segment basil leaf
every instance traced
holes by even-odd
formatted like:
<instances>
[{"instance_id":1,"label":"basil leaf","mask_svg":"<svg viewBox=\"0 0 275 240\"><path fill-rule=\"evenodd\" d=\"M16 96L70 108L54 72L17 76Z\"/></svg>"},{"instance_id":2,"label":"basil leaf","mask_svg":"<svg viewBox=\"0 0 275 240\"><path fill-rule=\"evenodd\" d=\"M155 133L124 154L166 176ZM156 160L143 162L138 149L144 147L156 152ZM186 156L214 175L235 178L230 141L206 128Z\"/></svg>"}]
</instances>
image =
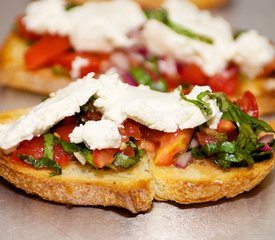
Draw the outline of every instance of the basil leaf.
<instances>
[{"instance_id":1,"label":"basil leaf","mask_svg":"<svg viewBox=\"0 0 275 240\"><path fill-rule=\"evenodd\" d=\"M191 151L194 157L201 152L209 157L213 157L216 164L223 168L230 167L232 163L237 163L237 166L245 166L254 164L254 162L264 158L271 157L271 155L266 153L257 153L257 149L259 149L261 144L258 143L258 139L257 134L261 131L274 133L274 129L270 125L263 121L252 117L245 113L241 111L237 104L230 102L223 93L217 93L203 92L202 95L198 96L198 100L195 104L202 108L207 108L202 101L203 97L207 96L211 99L216 100L218 106L223 113L222 118L231 121L235 122L239 132L237 140L234 142L222 141L215 143L210 143L198 149Z\"/></svg>"},{"instance_id":2,"label":"basil leaf","mask_svg":"<svg viewBox=\"0 0 275 240\"><path fill-rule=\"evenodd\" d=\"M114 160L112 164L117 167L124 168L128 169L129 168L137 163L139 161L135 158L133 158L121 153L117 153L115 156Z\"/></svg>"},{"instance_id":3,"label":"basil leaf","mask_svg":"<svg viewBox=\"0 0 275 240\"><path fill-rule=\"evenodd\" d=\"M147 18L150 19L154 19L159 21L168 26L170 29L179 34L194 40L197 40L208 44L212 44L214 43L213 39L209 37L202 34L196 33L189 29L183 26L171 21L169 18L168 13L165 9L159 8L161 9L153 10L145 10L144 12Z\"/></svg>"},{"instance_id":4,"label":"basil leaf","mask_svg":"<svg viewBox=\"0 0 275 240\"><path fill-rule=\"evenodd\" d=\"M198 148L200 147L196 147L191 149L192 156L196 159L202 159L206 158L206 157L201 149Z\"/></svg>"},{"instance_id":5,"label":"basil leaf","mask_svg":"<svg viewBox=\"0 0 275 240\"><path fill-rule=\"evenodd\" d=\"M65 11L69 11L74 8L80 5L72 2L68 2L70 3L67 3L65 7Z\"/></svg>"},{"instance_id":6,"label":"basil leaf","mask_svg":"<svg viewBox=\"0 0 275 240\"><path fill-rule=\"evenodd\" d=\"M168 87L167 86L167 82L166 84L165 80L161 79L156 82L152 82L151 87L152 89L158 91L162 92L166 92Z\"/></svg>"},{"instance_id":7,"label":"basil leaf","mask_svg":"<svg viewBox=\"0 0 275 240\"><path fill-rule=\"evenodd\" d=\"M212 114L213 113L212 108L211 108L209 103L203 100L203 97L208 96L210 92L208 91L206 91L201 93L197 96L197 100L193 99L188 99L181 91L181 97L182 99L191 103L192 103L198 107L205 116L208 116Z\"/></svg>"},{"instance_id":8,"label":"basil leaf","mask_svg":"<svg viewBox=\"0 0 275 240\"><path fill-rule=\"evenodd\" d=\"M259 162L269 159L272 157L272 152L262 152L258 153L253 153L252 155L252 159L253 157L254 161Z\"/></svg>"},{"instance_id":9,"label":"basil leaf","mask_svg":"<svg viewBox=\"0 0 275 240\"><path fill-rule=\"evenodd\" d=\"M131 75L138 84L149 85L151 85L152 81L151 77L142 69L140 68L132 68L131 67L130 72Z\"/></svg>"},{"instance_id":10,"label":"basil leaf","mask_svg":"<svg viewBox=\"0 0 275 240\"><path fill-rule=\"evenodd\" d=\"M92 151L86 148L83 148L81 151L83 155L88 162L89 163L94 167L95 167L93 159Z\"/></svg>"},{"instance_id":11,"label":"basil leaf","mask_svg":"<svg viewBox=\"0 0 275 240\"><path fill-rule=\"evenodd\" d=\"M166 10L162 8L158 8L160 9L151 10L153 9L148 9L144 10L144 13L148 20L149 19L154 19L159 21L165 24L169 23L168 22L168 14Z\"/></svg>"},{"instance_id":12,"label":"basil leaf","mask_svg":"<svg viewBox=\"0 0 275 240\"><path fill-rule=\"evenodd\" d=\"M197 33L193 32L192 30L188 29L185 27L174 22L170 21L169 21L167 25L174 31L179 34L182 35L183 35L191 39L200 41L208 44L212 44L214 43L213 39L207 36Z\"/></svg>"},{"instance_id":13,"label":"basil leaf","mask_svg":"<svg viewBox=\"0 0 275 240\"><path fill-rule=\"evenodd\" d=\"M54 135L50 133L46 134L45 133L43 137L44 139L44 158L46 158L53 159L54 151L53 147L54 145Z\"/></svg>"},{"instance_id":14,"label":"basil leaf","mask_svg":"<svg viewBox=\"0 0 275 240\"><path fill-rule=\"evenodd\" d=\"M51 176L60 175L62 172L62 170L59 164L53 160L48 158L46 158L36 159L30 156L22 155L18 155L19 158L26 163L33 166L34 168L38 169L45 168L49 168L53 170L54 172L49 175Z\"/></svg>"}]
</instances>

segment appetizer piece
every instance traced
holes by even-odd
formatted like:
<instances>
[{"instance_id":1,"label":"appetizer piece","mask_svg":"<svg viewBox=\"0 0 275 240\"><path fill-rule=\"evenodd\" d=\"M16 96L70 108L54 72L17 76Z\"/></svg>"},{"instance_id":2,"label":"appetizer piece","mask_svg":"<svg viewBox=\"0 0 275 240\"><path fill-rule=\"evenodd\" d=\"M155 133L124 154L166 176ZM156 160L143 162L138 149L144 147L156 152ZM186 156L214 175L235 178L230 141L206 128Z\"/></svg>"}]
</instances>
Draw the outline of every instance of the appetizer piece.
<instances>
[{"instance_id":1,"label":"appetizer piece","mask_svg":"<svg viewBox=\"0 0 275 240\"><path fill-rule=\"evenodd\" d=\"M170 93L163 93L142 85L135 87L122 82L118 74L100 75L97 80L92 73L85 77L54 93L48 99L25 113L15 111L1 114L0 137L0 175L11 183L29 193L38 195L46 200L75 205L90 205L115 206L125 208L134 213L148 210L153 200L170 200L185 204L214 201L224 197L228 198L249 190L259 183L273 169L275 162L273 155L274 143L273 128L264 121L257 119L258 110L240 99L236 102L230 102L223 93L213 93L208 86L195 86L189 94L185 95L181 86Z\"/></svg>"},{"instance_id":2,"label":"appetizer piece","mask_svg":"<svg viewBox=\"0 0 275 240\"><path fill-rule=\"evenodd\" d=\"M275 108L274 91L274 47L269 40L253 30L238 33L234 33L229 23L220 17L212 16L209 12L200 10L188 0L166 0L159 9L143 8L133 1L103 1L97 2L89 1L81 5L69 3L64 0L42 0L29 3L23 16L17 18L14 29L7 38L0 53L0 81L3 85L45 94L55 91L65 86L74 80L91 72L99 74L111 69L119 73L124 80L131 85L145 84L158 91L170 91L180 85L184 86L188 92L194 85L208 85L215 91L221 91L225 93L232 99L238 98L245 91L249 89L257 98L261 114L274 112Z\"/></svg>"}]
</instances>

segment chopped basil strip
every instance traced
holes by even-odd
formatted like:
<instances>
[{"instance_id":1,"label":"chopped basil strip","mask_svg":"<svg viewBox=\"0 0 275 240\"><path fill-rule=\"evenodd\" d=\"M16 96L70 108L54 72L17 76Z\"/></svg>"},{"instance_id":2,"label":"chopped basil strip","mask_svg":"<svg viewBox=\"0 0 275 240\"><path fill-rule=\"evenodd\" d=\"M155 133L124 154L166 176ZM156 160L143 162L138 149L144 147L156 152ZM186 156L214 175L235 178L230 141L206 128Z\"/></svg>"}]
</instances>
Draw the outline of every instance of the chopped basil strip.
<instances>
[{"instance_id":1,"label":"chopped basil strip","mask_svg":"<svg viewBox=\"0 0 275 240\"><path fill-rule=\"evenodd\" d=\"M115 158L113 162L113 165L117 167L120 167L128 169L129 168L137 163L138 159L134 158L136 157L133 158L121 153L117 153L115 156Z\"/></svg>"},{"instance_id":2,"label":"chopped basil strip","mask_svg":"<svg viewBox=\"0 0 275 240\"><path fill-rule=\"evenodd\" d=\"M133 68L129 70L131 75L138 84L149 85L151 85L152 81L151 77L142 69L140 68Z\"/></svg>"},{"instance_id":3,"label":"chopped basil strip","mask_svg":"<svg viewBox=\"0 0 275 240\"><path fill-rule=\"evenodd\" d=\"M147 10L144 12L147 18L150 19L154 19L159 21L163 23L168 26L168 27L174 31L179 34L187 37L191 39L200 41L208 44L212 44L214 43L213 39L207 36L197 33L196 33L189 29L183 26L173 22L170 20L167 11L164 9L159 9L155 10Z\"/></svg>"},{"instance_id":4,"label":"chopped basil strip","mask_svg":"<svg viewBox=\"0 0 275 240\"><path fill-rule=\"evenodd\" d=\"M72 2L70 2L66 4L65 9L66 11L70 11L72 9L80 5Z\"/></svg>"},{"instance_id":5,"label":"chopped basil strip","mask_svg":"<svg viewBox=\"0 0 275 240\"><path fill-rule=\"evenodd\" d=\"M68 70L67 72L61 65L57 64L54 64L56 65L53 65L52 70L53 74L57 76L69 76Z\"/></svg>"},{"instance_id":6,"label":"chopped basil strip","mask_svg":"<svg viewBox=\"0 0 275 240\"><path fill-rule=\"evenodd\" d=\"M51 176L60 175L62 172L62 170L59 164L53 160L48 158L46 158L36 159L30 156L20 155L18 155L19 158L26 163L33 166L33 167L38 169L45 168L49 168L53 170L54 172L49 175Z\"/></svg>"},{"instance_id":7,"label":"chopped basil strip","mask_svg":"<svg viewBox=\"0 0 275 240\"><path fill-rule=\"evenodd\" d=\"M166 92L167 90L167 82L166 84L165 80L161 79L156 82L154 82L151 84L151 88L154 90L162 92Z\"/></svg>"},{"instance_id":8,"label":"chopped basil strip","mask_svg":"<svg viewBox=\"0 0 275 240\"><path fill-rule=\"evenodd\" d=\"M182 99L191 103L192 103L198 107L205 116L208 116L212 114L213 112L211 108L209 103L203 100L204 97L207 96L211 92L207 91L201 93L197 96L197 100L193 99L189 99L181 92L181 97Z\"/></svg>"},{"instance_id":9,"label":"chopped basil strip","mask_svg":"<svg viewBox=\"0 0 275 240\"><path fill-rule=\"evenodd\" d=\"M236 123L238 130L238 137L236 141L232 142L218 140L218 142L213 143L209 143L200 148L195 148L191 149L192 154L195 158L200 159L206 157L212 157L215 159L214 162L223 168L230 167L234 162L234 166L243 166L252 165L256 161L266 158L271 155L263 152L257 153L257 150L263 146L257 142L258 140L257 134L262 131L266 132L270 132L275 133L274 129L270 125L263 121L252 117L241 111L237 104L231 102L227 99L223 93L215 93L205 92L200 96L198 96L198 102L202 105L201 101L203 97L207 96L212 99L216 100L219 107L223 114L222 118ZM193 104L199 105L197 102Z\"/></svg>"},{"instance_id":10,"label":"chopped basil strip","mask_svg":"<svg viewBox=\"0 0 275 240\"><path fill-rule=\"evenodd\" d=\"M54 135L52 134L45 134L44 137L44 158L48 158L53 160L54 150L53 148L54 144Z\"/></svg>"}]
</instances>

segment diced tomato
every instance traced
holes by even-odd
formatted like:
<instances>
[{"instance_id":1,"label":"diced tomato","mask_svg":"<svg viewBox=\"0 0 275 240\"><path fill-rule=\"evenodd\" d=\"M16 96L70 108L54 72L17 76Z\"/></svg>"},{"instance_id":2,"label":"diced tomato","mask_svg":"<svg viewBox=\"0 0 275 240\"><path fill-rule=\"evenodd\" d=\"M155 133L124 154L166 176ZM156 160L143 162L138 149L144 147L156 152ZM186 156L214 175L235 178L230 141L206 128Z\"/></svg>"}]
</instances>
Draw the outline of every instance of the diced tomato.
<instances>
[{"instance_id":1,"label":"diced tomato","mask_svg":"<svg viewBox=\"0 0 275 240\"><path fill-rule=\"evenodd\" d=\"M238 87L239 83L239 72L238 68L232 65L233 66L230 66L221 73L214 76L210 78L208 84L214 92L223 92L228 95L231 95L235 93Z\"/></svg>"},{"instance_id":2,"label":"diced tomato","mask_svg":"<svg viewBox=\"0 0 275 240\"><path fill-rule=\"evenodd\" d=\"M118 129L121 136L122 142L126 143L127 142L129 141L129 137L127 135L124 127L119 127Z\"/></svg>"},{"instance_id":3,"label":"diced tomato","mask_svg":"<svg viewBox=\"0 0 275 240\"><path fill-rule=\"evenodd\" d=\"M39 137L35 137L31 140L26 140L22 142L19 146L12 154L12 159L21 164L29 166L28 164L24 164L22 160L18 158L18 155L22 155L31 156L36 159L39 159L44 157L44 140L43 136ZM71 156L64 152L64 151L60 145L54 144L54 155L53 159L62 166L66 165L70 160Z\"/></svg>"},{"instance_id":4,"label":"diced tomato","mask_svg":"<svg viewBox=\"0 0 275 240\"><path fill-rule=\"evenodd\" d=\"M233 122L223 119L221 119L218 125L217 130L218 132L222 133L226 133L234 131L236 128L235 124Z\"/></svg>"},{"instance_id":5,"label":"diced tomato","mask_svg":"<svg viewBox=\"0 0 275 240\"><path fill-rule=\"evenodd\" d=\"M45 35L42 37L36 42L26 51L25 58L26 68L29 70L34 70L43 67L48 64L48 62L67 50L71 47L68 37L63 37L55 35L56 36L49 35Z\"/></svg>"},{"instance_id":6,"label":"diced tomato","mask_svg":"<svg viewBox=\"0 0 275 240\"><path fill-rule=\"evenodd\" d=\"M156 144L153 142L145 139L141 139L141 140L137 142L139 148L149 152L156 152L157 148Z\"/></svg>"},{"instance_id":7,"label":"diced tomato","mask_svg":"<svg viewBox=\"0 0 275 240\"><path fill-rule=\"evenodd\" d=\"M44 156L44 140L43 136L39 137L34 137L34 138L30 140L26 140L22 142L16 150L17 154L25 155L29 155L35 158L43 158Z\"/></svg>"},{"instance_id":8,"label":"diced tomato","mask_svg":"<svg viewBox=\"0 0 275 240\"><path fill-rule=\"evenodd\" d=\"M134 157L135 155L135 150L131 147L127 146L129 147L124 148L126 149L121 150L121 154L122 153L130 157Z\"/></svg>"},{"instance_id":9,"label":"diced tomato","mask_svg":"<svg viewBox=\"0 0 275 240\"><path fill-rule=\"evenodd\" d=\"M141 139L140 124L135 122L135 121L130 120L126 120L123 124L125 131L126 136L131 137L132 137L137 140L140 140Z\"/></svg>"},{"instance_id":10,"label":"diced tomato","mask_svg":"<svg viewBox=\"0 0 275 240\"><path fill-rule=\"evenodd\" d=\"M179 67L179 71L181 78L182 82L194 85L206 85L208 80L207 76L204 74L200 67L199 67L195 64L185 64Z\"/></svg>"},{"instance_id":11,"label":"diced tomato","mask_svg":"<svg viewBox=\"0 0 275 240\"><path fill-rule=\"evenodd\" d=\"M212 135L208 135L207 133L203 132L197 132L196 135L197 138L200 144L200 145L204 146L206 144L214 142L218 142L217 141L216 137Z\"/></svg>"},{"instance_id":12,"label":"diced tomato","mask_svg":"<svg viewBox=\"0 0 275 240\"><path fill-rule=\"evenodd\" d=\"M66 52L57 56L53 59L51 61L49 64L51 66L56 64L60 65L66 69L67 70L71 70L72 64L76 57L79 57L84 58L88 60L88 65L84 66L80 69L80 77L82 77L86 75L91 72L99 73L100 72L100 68L101 62L107 59L108 59L108 55L104 54L97 54L73 52Z\"/></svg>"},{"instance_id":13,"label":"diced tomato","mask_svg":"<svg viewBox=\"0 0 275 240\"><path fill-rule=\"evenodd\" d=\"M93 112L87 111L89 112L85 112L82 116L82 120L83 119L87 121L90 120L97 121L101 119L102 118L102 114L98 111L91 111Z\"/></svg>"},{"instance_id":14,"label":"diced tomato","mask_svg":"<svg viewBox=\"0 0 275 240\"><path fill-rule=\"evenodd\" d=\"M18 32L20 36L21 36L27 40L32 41L34 41L40 38L41 37L37 34L28 30L27 29L24 23L23 22L23 16L18 16L20 17L17 17L15 22L17 29Z\"/></svg>"},{"instance_id":15,"label":"diced tomato","mask_svg":"<svg viewBox=\"0 0 275 240\"><path fill-rule=\"evenodd\" d=\"M251 91L246 91L236 102L238 106L239 106L242 111L253 117L258 118L259 116L258 104L257 103L256 98L253 93L249 92Z\"/></svg>"},{"instance_id":16,"label":"diced tomato","mask_svg":"<svg viewBox=\"0 0 275 240\"><path fill-rule=\"evenodd\" d=\"M166 133L162 136L159 149L156 155L155 159L155 163L160 166L168 166L174 164L175 160L174 158L178 153L186 151L190 141L193 133L193 129L188 129L184 130L178 130L177 132L171 133Z\"/></svg>"},{"instance_id":17,"label":"diced tomato","mask_svg":"<svg viewBox=\"0 0 275 240\"><path fill-rule=\"evenodd\" d=\"M115 153L119 150L115 149L107 149L99 150L95 149L93 152L93 160L95 167L99 168L103 168L104 166L112 163L113 162Z\"/></svg>"},{"instance_id":18,"label":"diced tomato","mask_svg":"<svg viewBox=\"0 0 275 240\"><path fill-rule=\"evenodd\" d=\"M25 166L29 166L29 165L25 163L19 158L18 159L18 155L23 155L32 156L35 158L40 158L44 157L44 141L43 137L35 137L31 140L26 140L22 142L12 154L11 156L13 160L20 164Z\"/></svg>"},{"instance_id":19,"label":"diced tomato","mask_svg":"<svg viewBox=\"0 0 275 240\"><path fill-rule=\"evenodd\" d=\"M146 127L141 127L140 129L142 133L142 139L145 139L149 141L156 142L160 142L161 138L165 133L157 130L150 129Z\"/></svg>"},{"instance_id":20,"label":"diced tomato","mask_svg":"<svg viewBox=\"0 0 275 240\"><path fill-rule=\"evenodd\" d=\"M78 124L78 120L76 116L71 116L67 117L62 120L62 125L77 125Z\"/></svg>"},{"instance_id":21,"label":"diced tomato","mask_svg":"<svg viewBox=\"0 0 275 240\"><path fill-rule=\"evenodd\" d=\"M77 126L74 124L70 124L72 125L63 125L59 127L58 127L54 130L54 134L55 133L59 136L61 140L68 142L70 142L69 134L72 133L73 129Z\"/></svg>"},{"instance_id":22,"label":"diced tomato","mask_svg":"<svg viewBox=\"0 0 275 240\"><path fill-rule=\"evenodd\" d=\"M60 166L64 166L68 164L70 161L72 157L64 151L62 147L60 145L56 144L54 144L54 154L53 158L55 162L56 161Z\"/></svg>"}]
</instances>

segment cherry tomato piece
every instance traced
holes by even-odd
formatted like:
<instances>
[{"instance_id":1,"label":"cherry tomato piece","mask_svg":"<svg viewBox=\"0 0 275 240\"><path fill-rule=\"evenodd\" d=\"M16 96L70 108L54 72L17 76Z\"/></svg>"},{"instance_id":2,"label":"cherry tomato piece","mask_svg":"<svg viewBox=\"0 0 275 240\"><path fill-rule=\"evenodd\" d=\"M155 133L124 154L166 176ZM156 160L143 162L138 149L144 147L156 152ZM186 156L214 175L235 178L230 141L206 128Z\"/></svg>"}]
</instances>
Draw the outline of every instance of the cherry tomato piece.
<instances>
[{"instance_id":1,"label":"cherry tomato piece","mask_svg":"<svg viewBox=\"0 0 275 240\"><path fill-rule=\"evenodd\" d=\"M246 91L236 102L238 106L239 106L242 111L253 117L258 118L259 116L258 104L257 103L256 98L252 92L248 91Z\"/></svg>"},{"instance_id":2,"label":"cherry tomato piece","mask_svg":"<svg viewBox=\"0 0 275 240\"><path fill-rule=\"evenodd\" d=\"M99 150L95 149L93 152L93 160L95 167L99 168L103 168L104 166L112 163L113 162L115 153L119 150L115 149L105 149Z\"/></svg>"}]
</instances>

